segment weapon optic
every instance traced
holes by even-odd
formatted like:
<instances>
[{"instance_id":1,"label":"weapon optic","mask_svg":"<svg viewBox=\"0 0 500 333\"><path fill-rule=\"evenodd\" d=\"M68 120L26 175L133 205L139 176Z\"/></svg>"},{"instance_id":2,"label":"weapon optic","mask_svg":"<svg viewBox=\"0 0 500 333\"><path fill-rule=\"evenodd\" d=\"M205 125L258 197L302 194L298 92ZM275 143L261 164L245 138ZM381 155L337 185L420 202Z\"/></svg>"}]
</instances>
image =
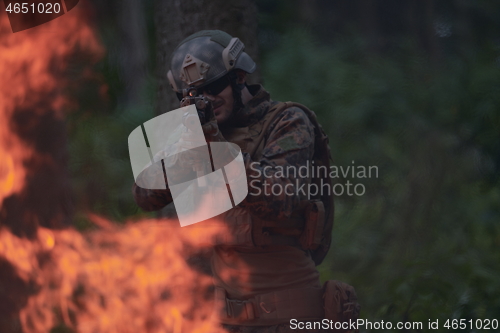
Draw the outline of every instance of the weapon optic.
<instances>
[{"instance_id":1,"label":"weapon optic","mask_svg":"<svg viewBox=\"0 0 500 333\"><path fill-rule=\"evenodd\" d=\"M193 87L190 88L183 91L184 98L180 102L180 106L182 107L190 105L195 105L200 123L203 125L214 118L213 110L212 105L209 99L201 94L197 95L197 89ZM183 117L183 124L190 130L194 130L197 123L196 115L186 113Z\"/></svg>"}]
</instances>

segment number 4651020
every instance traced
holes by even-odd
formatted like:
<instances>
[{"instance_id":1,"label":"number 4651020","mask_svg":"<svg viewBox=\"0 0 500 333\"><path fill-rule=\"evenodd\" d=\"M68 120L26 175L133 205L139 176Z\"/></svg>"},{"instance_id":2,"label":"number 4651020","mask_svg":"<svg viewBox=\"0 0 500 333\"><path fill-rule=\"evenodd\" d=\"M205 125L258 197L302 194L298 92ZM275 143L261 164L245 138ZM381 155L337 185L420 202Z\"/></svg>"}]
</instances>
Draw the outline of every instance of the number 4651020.
<instances>
[{"instance_id":1,"label":"number 4651020","mask_svg":"<svg viewBox=\"0 0 500 333\"><path fill-rule=\"evenodd\" d=\"M499 321L496 319L479 319L475 320L471 319L467 321L466 319L451 319L453 320L448 319L443 326L448 329L454 329L452 330L461 329L466 329L473 330L480 329L478 330L484 329L482 330L492 329L496 330L499 326Z\"/></svg>"},{"instance_id":2,"label":"number 4651020","mask_svg":"<svg viewBox=\"0 0 500 333\"><path fill-rule=\"evenodd\" d=\"M38 13L42 14L43 13L47 14L54 13L59 13L61 10L61 5L58 3L40 3L36 4L32 3L31 4L27 3L9 3L6 9L7 13Z\"/></svg>"}]
</instances>

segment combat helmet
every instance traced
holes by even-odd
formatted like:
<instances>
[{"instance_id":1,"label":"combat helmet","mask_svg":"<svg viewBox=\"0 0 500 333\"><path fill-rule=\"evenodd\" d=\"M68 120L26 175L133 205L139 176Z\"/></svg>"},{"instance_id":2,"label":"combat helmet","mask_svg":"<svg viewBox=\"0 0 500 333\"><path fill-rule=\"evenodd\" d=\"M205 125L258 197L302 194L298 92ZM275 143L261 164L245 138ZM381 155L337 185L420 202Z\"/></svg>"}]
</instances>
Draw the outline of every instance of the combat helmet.
<instances>
[{"instance_id":1,"label":"combat helmet","mask_svg":"<svg viewBox=\"0 0 500 333\"><path fill-rule=\"evenodd\" d=\"M173 90L179 95L186 89L192 87L201 88L221 78L236 69L240 69L248 73L253 73L256 68L256 64L252 59L244 50L244 44L237 38L233 37L225 32L218 30L202 30L186 38L177 46L172 55L171 62L171 69L168 71L167 76Z\"/></svg>"}]
</instances>

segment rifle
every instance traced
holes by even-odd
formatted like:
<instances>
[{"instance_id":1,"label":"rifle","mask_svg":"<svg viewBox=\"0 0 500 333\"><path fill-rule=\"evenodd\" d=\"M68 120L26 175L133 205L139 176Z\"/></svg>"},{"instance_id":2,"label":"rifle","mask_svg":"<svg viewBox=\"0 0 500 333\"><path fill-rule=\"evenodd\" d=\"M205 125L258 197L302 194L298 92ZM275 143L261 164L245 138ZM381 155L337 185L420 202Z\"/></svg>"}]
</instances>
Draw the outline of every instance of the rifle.
<instances>
[{"instance_id":1,"label":"rifle","mask_svg":"<svg viewBox=\"0 0 500 333\"><path fill-rule=\"evenodd\" d=\"M191 114L187 112L183 115L183 123L189 131L196 131L198 128L197 124L198 122L198 118L202 126L215 119L212 105L209 99L201 94L197 96L197 89L193 87L183 90L183 97L180 102L180 106L183 107L191 105L195 105L198 115ZM206 173L207 168L211 168L210 161L193 164L193 169L197 174L198 187L203 191L206 187L206 181L203 177ZM214 134L218 128L215 126L208 126L210 125L204 127L204 131L210 155L209 139L208 141L207 138L210 134Z\"/></svg>"}]
</instances>

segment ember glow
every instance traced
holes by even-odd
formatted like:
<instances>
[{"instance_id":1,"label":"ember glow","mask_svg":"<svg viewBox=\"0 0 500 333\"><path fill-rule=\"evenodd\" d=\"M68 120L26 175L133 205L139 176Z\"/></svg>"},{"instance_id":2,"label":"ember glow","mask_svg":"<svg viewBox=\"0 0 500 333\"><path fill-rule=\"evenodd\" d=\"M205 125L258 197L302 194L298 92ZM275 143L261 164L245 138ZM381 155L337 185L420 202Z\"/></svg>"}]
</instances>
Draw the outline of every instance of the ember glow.
<instances>
[{"instance_id":1,"label":"ember glow","mask_svg":"<svg viewBox=\"0 0 500 333\"><path fill-rule=\"evenodd\" d=\"M220 331L210 319L213 309L213 293L212 278L204 264L196 264L201 252L205 257L211 252L210 241L224 230L216 224L201 224L180 229L178 221L160 220L131 221L120 227L105 218L88 213L89 218L100 229L83 233L70 228L59 230L38 227L33 238L18 236L0 220L0 295L8 295L8 301L16 306L11 309L0 306L0 323L2 331L31 333L48 332L55 328L77 332L138 332L211 333ZM0 15L0 208L5 200L15 195L22 195L29 182L28 174L38 170L26 168L27 162L52 161L47 153L39 152L12 128L12 120L20 104L32 114L49 113L54 117L63 118L67 109L74 102L64 93L65 83L53 75L54 66L63 71L66 59L80 49L101 58L104 51L93 30L78 9L42 26L13 34L6 15ZM29 217L38 221L36 214L24 214ZM5 215L0 210L0 219Z\"/></svg>"}]
</instances>

